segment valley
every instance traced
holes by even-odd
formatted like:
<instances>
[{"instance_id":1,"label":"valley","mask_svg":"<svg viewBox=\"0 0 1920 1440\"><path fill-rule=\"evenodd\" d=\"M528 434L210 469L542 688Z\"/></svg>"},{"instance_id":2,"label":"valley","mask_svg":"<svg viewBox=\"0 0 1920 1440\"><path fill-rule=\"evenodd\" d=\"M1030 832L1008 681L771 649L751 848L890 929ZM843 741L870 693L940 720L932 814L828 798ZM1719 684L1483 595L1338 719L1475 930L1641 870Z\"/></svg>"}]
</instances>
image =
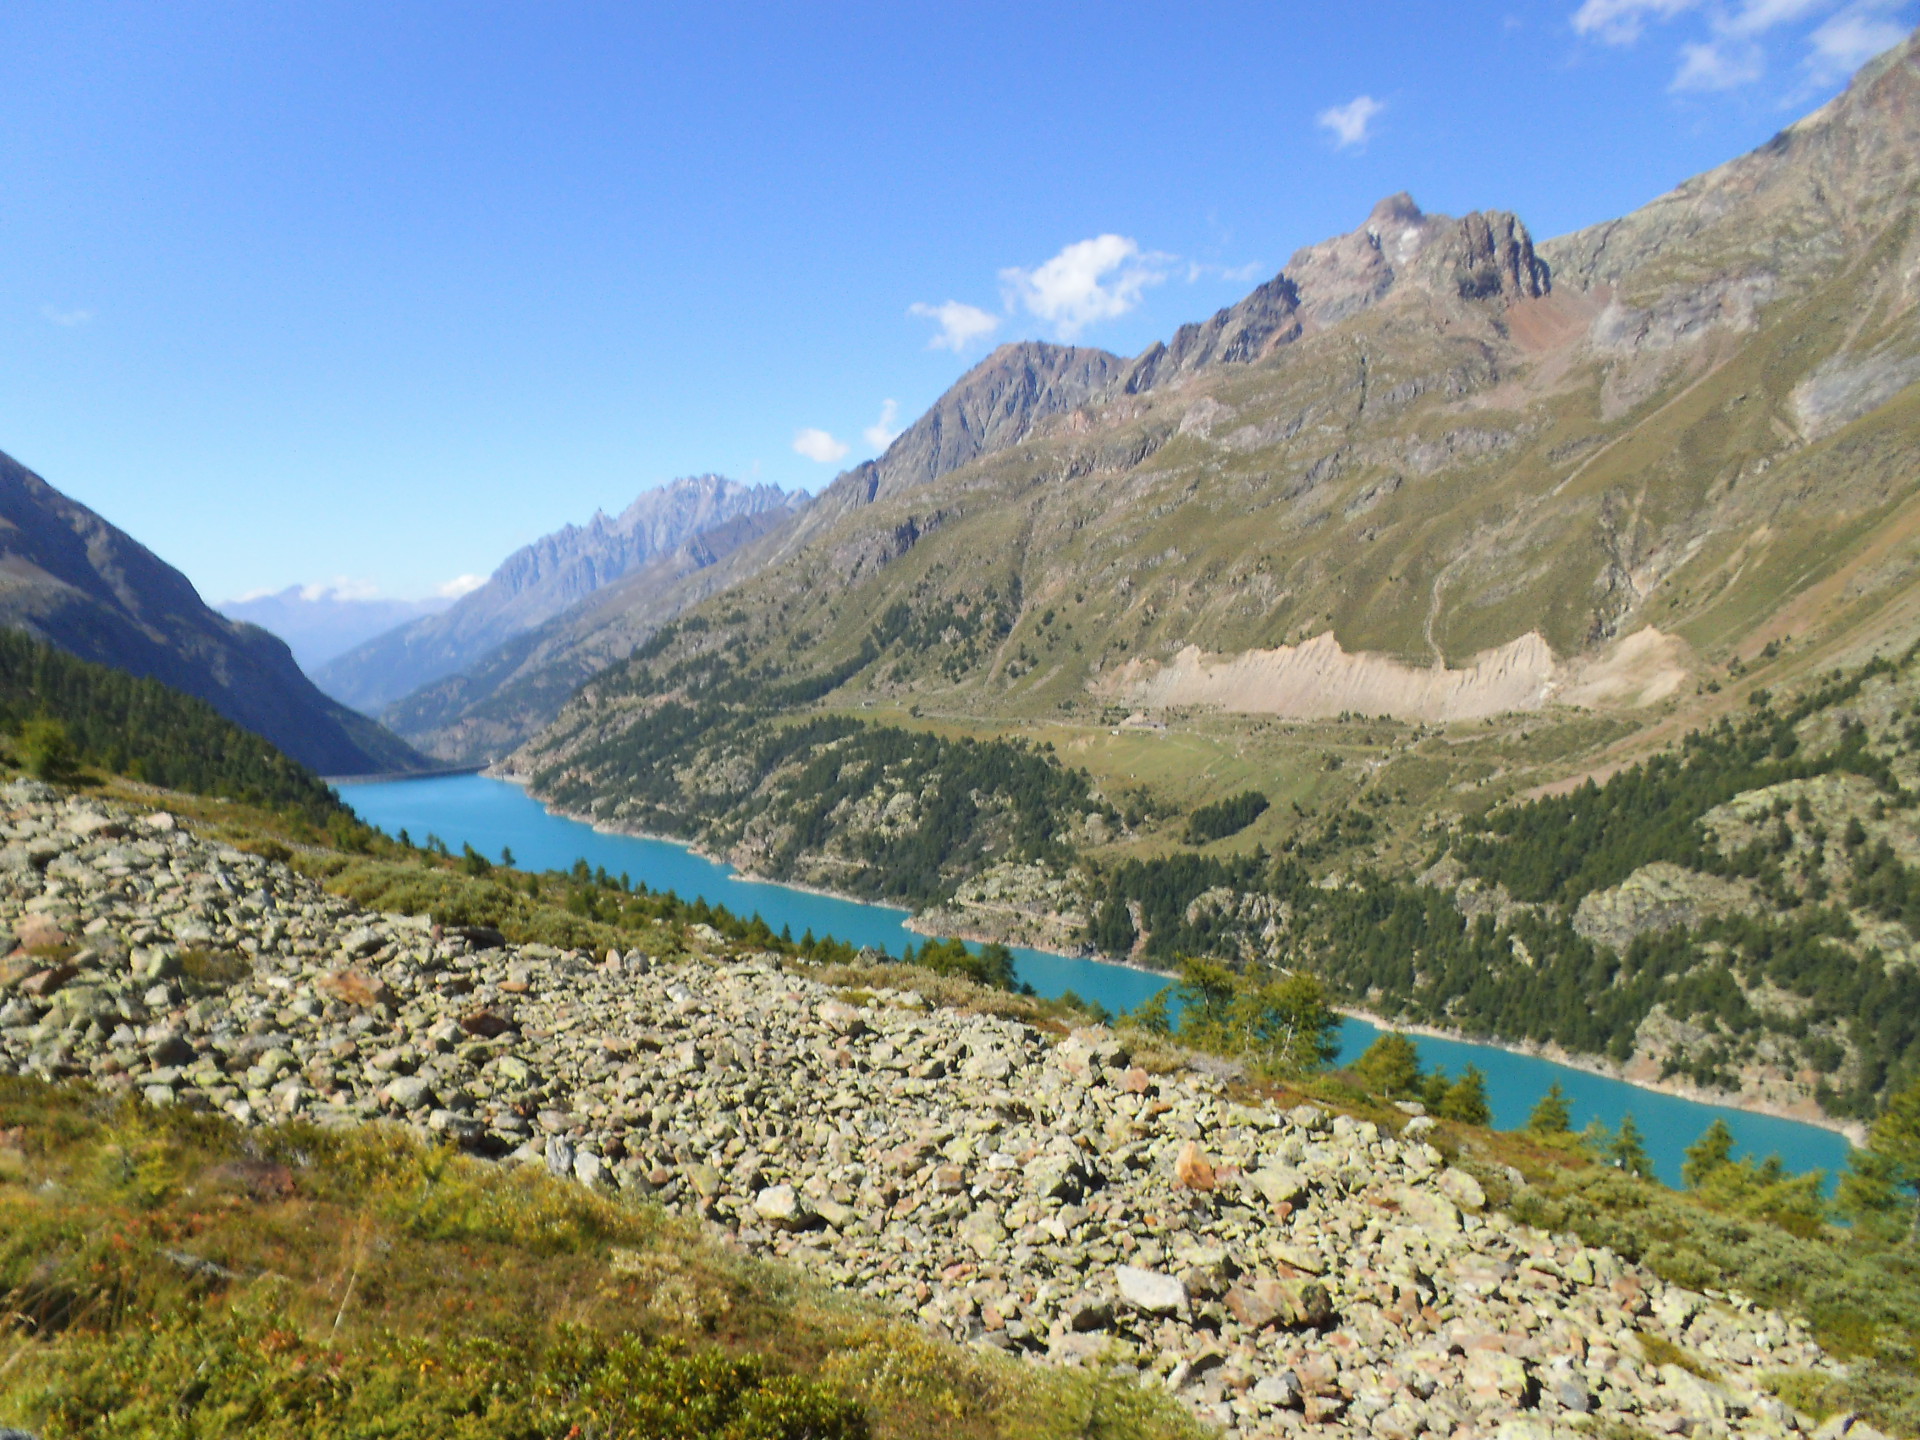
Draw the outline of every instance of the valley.
<instances>
[{"instance_id":1,"label":"valley","mask_svg":"<svg viewBox=\"0 0 1920 1440\"><path fill-rule=\"evenodd\" d=\"M1881 1440L1920 1433L1920 31L1887 48L1897 8L1587 2L1556 22L1577 53L1623 67L1644 32L1693 26L1672 113L1758 81L1769 27L1797 24L1809 49L1782 97L1843 90L1762 143L1620 213L1570 206L1561 186L1413 171L1462 213L1340 190L1328 237L1256 266L1208 209L1213 236L1160 249L1105 232L1031 264L958 259L963 165L932 146L885 200L908 215L916 184L941 193L920 249L973 281L822 269L821 253L886 232L845 198L724 292L677 293L674 248L714 253L755 198L723 160L725 129L754 82L714 88L662 127L632 127L593 170L592 264L561 242L578 177L562 192L495 187L490 153L436 161L433 179L483 174L486 222L449 225L476 257L466 268L365 174L339 253L442 266L389 286L372 258L348 276L396 315L414 290L447 311L418 312L398 379L326 326L383 325L336 298L259 326L314 353L262 355L260 402L229 373L181 423L226 427L193 461L250 496L320 474L254 542L308 581L250 590L209 536L233 517L188 513L171 540L252 597L210 608L181 571L74 496L153 499L101 481L102 451L72 450L74 494L0 454L0 1424L29 1434L1294 1440ZM1395 147L1414 129L1412 93L1334 103L1284 158L1302 208L1328 163L1407 184ZM425 598L397 601L321 552L342 514L412 514L433 541L382 561ZM482 125L429 123L406 144L538 136L543 185L570 145L550 139L503 83ZM37 299L49 376L138 317ZM850 290L917 332L919 368L853 351ZM807 124L751 132L754 163L803 169ZM277 404L310 427L247 459L255 412ZM912 108L878 82L794 114L852 116L857 102ZM559 136L600 100L589 85L553 108ZM728 175L724 207L674 188ZM406 510L399 488L433 484L436 511ZM1537 237L1522 209L1584 228ZM171 430L148 455L177 484Z\"/></svg>"}]
</instances>

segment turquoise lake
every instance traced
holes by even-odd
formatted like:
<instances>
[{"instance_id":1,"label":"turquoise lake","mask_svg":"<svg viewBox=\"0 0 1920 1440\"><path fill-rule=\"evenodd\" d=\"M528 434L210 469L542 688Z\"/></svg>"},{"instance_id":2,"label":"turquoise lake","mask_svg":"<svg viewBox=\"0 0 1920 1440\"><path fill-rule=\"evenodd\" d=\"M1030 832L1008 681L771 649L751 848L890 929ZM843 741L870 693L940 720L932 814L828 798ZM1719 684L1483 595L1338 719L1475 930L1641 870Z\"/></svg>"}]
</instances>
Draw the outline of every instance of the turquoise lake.
<instances>
[{"instance_id":1,"label":"turquoise lake","mask_svg":"<svg viewBox=\"0 0 1920 1440\"><path fill-rule=\"evenodd\" d=\"M517 868L566 870L579 860L688 899L702 898L746 918L758 912L775 931L787 925L797 937L807 931L896 954L925 940L904 927L908 912L741 878L726 865L707 860L674 843L602 833L583 823L551 814L517 786L472 774L421 780L340 786L341 797L366 821L392 835L405 828L417 844L433 833L457 851L465 843L493 858L510 846ZM1646 1137L1647 1150L1662 1180L1678 1185L1682 1153L1717 1116L1728 1122L1743 1154L1776 1155L1795 1173L1819 1169L1831 1178L1845 1163L1848 1145L1843 1135L1818 1127L1680 1099L1542 1060L1464 1041L1420 1038L1415 1041L1425 1064L1458 1073L1469 1063L1484 1071L1495 1126L1518 1128L1546 1087L1557 1080L1569 1097L1576 1130L1596 1119L1613 1128L1630 1112ZM1168 985L1166 977L1088 959L1016 947L1019 977L1042 996L1055 997L1070 989L1118 1013L1135 1007ZM1362 1020L1346 1019L1341 1030L1342 1060L1357 1056L1380 1032Z\"/></svg>"}]
</instances>

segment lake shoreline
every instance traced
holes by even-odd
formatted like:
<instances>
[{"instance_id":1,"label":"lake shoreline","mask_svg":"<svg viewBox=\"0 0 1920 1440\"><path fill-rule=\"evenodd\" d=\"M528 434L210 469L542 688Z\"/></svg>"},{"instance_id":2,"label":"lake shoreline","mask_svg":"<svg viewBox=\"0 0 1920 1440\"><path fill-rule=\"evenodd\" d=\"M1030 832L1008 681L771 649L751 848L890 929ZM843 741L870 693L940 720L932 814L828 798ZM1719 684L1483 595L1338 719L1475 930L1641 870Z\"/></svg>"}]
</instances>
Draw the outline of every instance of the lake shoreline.
<instances>
[{"instance_id":1,"label":"lake shoreline","mask_svg":"<svg viewBox=\"0 0 1920 1440\"><path fill-rule=\"evenodd\" d=\"M1745 1094L1706 1091L1682 1079L1659 1079L1629 1074L1625 1068L1603 1058L1569 1053L1557 1046L1510 1041L1467 1034L1420 1022L1394 1020L1360 1006L1338 1005L1336 1012L1382 1031L1397 1031L1424 1038L1467 1045L1560 1067L1654 1096L1808 1127L1840 1137L1857 1146L1865 1140L1864 1126ZM728 876L750 884L773 886L794 893L891 912L904 931L936 939L930 930L915 925L915 913L902 907L859 899L827 888L774 880L734 868L731 862L681 838L608 824L553 806L534 793L520 776L488 773L483 776L516 786L550 816L586 826L596 834L665 844L722 869ZM1147 976L1175 985L1177 976L1131 961L1109 959L1092 952L1070 953L1021 947L1039 955ZM960 928L942 935L984 944L992 938Z\"/></svg>"},{"instance_id":2,"label":"lake shoreline","mask_svg":"<svg viewBox=\"0 0 1920 1440\"><path fill-rule=\"evenodd\" d=\"M736 866L728 857L714 853L694 842L681 837L612 824L558 806L533 792L527 780L521 776L482 771L481 776L518 786L550 815L584 825L599 834L643 840L672 846L713 865L724 867L731 877L743 883L773 886L816 897L892 911L909 918L902 921L903 928L913 928L908 923L915 914L910 909L884 900L868 899L800 882L774 879ZM740 919L750 919L751 915L740 915Z\"/></svg>"},{"instance_id":3,"label":"lake shoreline","mask_svg":"<svg viewBox=\"0 0 1920 1440\"><path fill-rule=\"evenodd\" d=\"M1516 1042L1453 1031L1423 1023L1394 1020L1363 1008L1338 1006L1338 1013L1363 1021L1381 1031L1468 1044L1540 1060L1646 1091L1694 1103L1731 1109L1820 1128L1843 1136L1856 1148L1865 1144L1867 1128L1858 1122L1838 1120L1816 1110L1808 1113L1736 1092L1710 1091L1681 1080L1650 1080L1632 1076L1612 1062L1567 1051L1557 1045Z\"/></svg>"}]
</instances>

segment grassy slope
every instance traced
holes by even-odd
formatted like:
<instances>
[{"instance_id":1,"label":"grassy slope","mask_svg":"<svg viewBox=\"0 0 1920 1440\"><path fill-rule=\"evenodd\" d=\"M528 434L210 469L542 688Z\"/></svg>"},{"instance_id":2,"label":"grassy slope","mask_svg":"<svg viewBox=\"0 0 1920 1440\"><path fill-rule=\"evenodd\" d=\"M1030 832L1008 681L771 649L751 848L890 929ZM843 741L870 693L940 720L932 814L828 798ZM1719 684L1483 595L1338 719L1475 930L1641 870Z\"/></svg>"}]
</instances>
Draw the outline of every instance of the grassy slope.
<instances>
[{"instance_id":1,"label":"grassy slope","mask_svg":"<svg viewBox=\"0 0 1920 1440\"><path fill-rule=\"evenodd\" d=\"M1168 1403L1094 1374L1047 1373L931 1341L908 1325L814 1286L795 1270L745 1261L659 1211L593 1196L578 1186L460 1158L385 1129L239 1131L210 1119L113 1103L31 1081L0 1080L0 1292L14 1321L0 1364L0 1421L27 1424L48 1438L94 1435L648 1437L1052 1436L1085 1433L1168 1437L1192 1433Z\"/></svg>"}]
</instances>

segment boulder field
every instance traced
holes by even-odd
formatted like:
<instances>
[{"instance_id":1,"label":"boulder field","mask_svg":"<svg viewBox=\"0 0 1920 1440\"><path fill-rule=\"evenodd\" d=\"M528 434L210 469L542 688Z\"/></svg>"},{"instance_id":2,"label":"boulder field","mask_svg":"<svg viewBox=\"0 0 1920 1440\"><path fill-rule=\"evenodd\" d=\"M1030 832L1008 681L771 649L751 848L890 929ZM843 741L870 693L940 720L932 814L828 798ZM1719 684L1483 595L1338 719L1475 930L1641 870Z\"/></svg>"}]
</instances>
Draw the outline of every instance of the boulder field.
<instances>
[{"instance_id":1,"label":"boulder field","mask_svg":"<svg viewBox=\"0 0 1920 1440\"><path fill-rule=\"evenodd\" d=\"M1243 1103L1208 1073L1151 1074L1105 1029L1059 1034L1012 1020L936 1007L912 991L836 989L775 954L727 953L717 934L692 927L697 953L663 958L506 944L497 933L361 911L281 864L202 838L168 813L139 814L18 781L0 797L0 1071L84 1080L158 1104L221 1112L240 1122L399 1123L475 1152L632 1195L701 1221L724 1240L916 1318L938 1334L1060 1365L1106 1360L1174 1392L1197 1417L1233 1435L1550 1436L1614 1422L1661 1434L1788 1436L1806 1423L1763 1389L1764 1376L1785 1369L1839 1373L1798 1322L1728 1294L1688 1292L1604 1251L1515 1223L1428 1142L1424 1116L1395 1133L1316 1108Z\"/></svg>"}]
</instances>

